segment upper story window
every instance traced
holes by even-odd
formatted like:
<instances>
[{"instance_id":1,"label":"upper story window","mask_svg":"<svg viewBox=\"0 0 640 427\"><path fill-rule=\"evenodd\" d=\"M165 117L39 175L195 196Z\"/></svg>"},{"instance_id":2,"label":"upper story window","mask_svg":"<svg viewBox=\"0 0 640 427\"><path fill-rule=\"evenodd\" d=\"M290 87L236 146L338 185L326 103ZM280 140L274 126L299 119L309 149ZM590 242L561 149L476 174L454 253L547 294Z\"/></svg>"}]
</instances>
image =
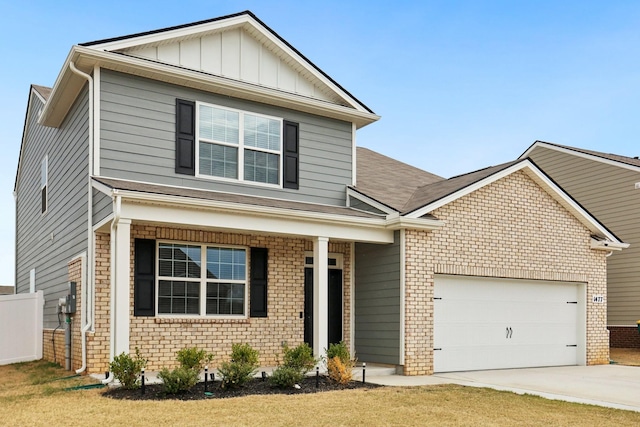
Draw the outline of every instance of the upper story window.
<instances>
[{"instance_id":1,"label":"upper story window","mask_svg":"<svg viewBox=\"0 0 640 427\"><path fill-rule=\"evenodd\" d=\"M41 163L41 183L40 187L41 203L41 212L42 214L46 213L48 206L48 156L45 156Z\"/></svg>"},{"instance_id":2,"label":"upper story window","mask_svg":"<svg viewBox=\"0 0 640 427\"><path fill-rule=\"evenodd\" d=\"M282 181L281 177L282 163L282 135L283 119L241 111L198 102L197 125L197 175L280 186Z\"/></svg>"}]
</instances>

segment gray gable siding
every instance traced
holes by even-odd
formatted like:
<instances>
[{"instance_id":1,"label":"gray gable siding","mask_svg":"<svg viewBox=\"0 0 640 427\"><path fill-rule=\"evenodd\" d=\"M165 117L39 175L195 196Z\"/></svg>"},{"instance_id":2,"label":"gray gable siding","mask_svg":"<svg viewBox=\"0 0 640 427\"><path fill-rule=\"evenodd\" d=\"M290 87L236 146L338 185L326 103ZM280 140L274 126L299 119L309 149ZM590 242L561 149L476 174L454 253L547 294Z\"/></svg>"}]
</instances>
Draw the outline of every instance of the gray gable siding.
<instances>
[{"instance_id":1,"label":"gray gable siding","mask_svg":"<svg viewBox=\"0 0 640 427\"><path fill-rule=\"evenodd\" d=\"M625 242L632 244L629 248L613 253L607 260L607 275L608 289L607 296L608 326L635 326L640 316L640 190L634 189L634 184L640 181L640 173L627 169L537 146L529 155L537 165L600 221Z\"/></svg>"},{"instance_id":2,"label":"gray gable siding","mask_svg":"<svg viewBox=\"0 0 640 427\"><path fill-rule=\"evenodd\" d=\"M88 151L88 97L86 87L77 100L60 128L49 128L37 124L37 113L29 117L21 161L21 170L17 185L16 212L16 288L18 293L29 292L30 269L36 269L36 290L43 290L45 297L44 328L54 328L58 323L56 312L58 299L66 294L68 275L67 263L74 257L87 250L87 173ZM48 155L48 210L45 215L41 215L40 180L40 166L44 155ZM37 112L42 105L39 100L34 99L31 112Z\"/></svg>"},{"instance_id":3,"label":"gray gable siding","mask_svg":"<svg viewBox=\"0 0 640 427\"><path fill-rule=\"evenodd\" d=\"M92 197L93 203L92 222L94 226L111 214L113 210L112 199L108 196L101 192L93 189Z\"/></svg>"},{"instance_id":4,"label":"gray gable siding","mask_svg":"<svg viewBox=\"0 0 640 427\"><path fill-rule=\"evenodd\" d=\"M101 76L100 94L101 98L100 118L101 124L101 176L187 187L335 205L345 206L345 187L352 182L352 131L350 123L248 101L208 93L103 69ZM229 183L175 173L175 98L200 101L283 118L300 124L300 190L266 188L249 184Z\"/></svg>"},{"instance_id":5,"label":"gray gable siding","mask_svg":"<svg viewBox=\"0 0 640 427\"><path fill-rule=\"evenodd\" d=\"M350 199L350 207L360 210L376 214L383 215L387 215L386 213L360 200L353 197L351 198Z\"/></svg>"},{"instance_id":6,"label":"gray gable siding","mask_svg":"<svg viewBox=\"0 0 640 427\"><path fill-rule=\"evenodd\" d=\"M380 245L356 243L355 248L355 338L354 343L357 357L360 361L393 364L399 364L400 336L400 257L399 232L397 230L394 234L395 243L388 245Z\"/></svg>"}]
</instances>

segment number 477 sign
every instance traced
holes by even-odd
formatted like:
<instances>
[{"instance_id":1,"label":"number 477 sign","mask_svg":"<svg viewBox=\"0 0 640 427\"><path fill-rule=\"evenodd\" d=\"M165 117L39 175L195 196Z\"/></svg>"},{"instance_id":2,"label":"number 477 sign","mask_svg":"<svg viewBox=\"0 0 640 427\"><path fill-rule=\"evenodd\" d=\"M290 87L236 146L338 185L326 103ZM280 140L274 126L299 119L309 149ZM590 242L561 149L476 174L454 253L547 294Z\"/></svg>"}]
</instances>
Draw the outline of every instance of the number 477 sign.
<instances>
[{"instance_id":1,"label":"number 477 sign","mask_svg":"<svg viewBox=\"0 0 640 427\"><path fill-rule=\"evenodd\" d=\"M600 304L604 303L604 296L602 295L593 295L592 300L593 303L597 303Z\"/></svg>"}]
</instances>

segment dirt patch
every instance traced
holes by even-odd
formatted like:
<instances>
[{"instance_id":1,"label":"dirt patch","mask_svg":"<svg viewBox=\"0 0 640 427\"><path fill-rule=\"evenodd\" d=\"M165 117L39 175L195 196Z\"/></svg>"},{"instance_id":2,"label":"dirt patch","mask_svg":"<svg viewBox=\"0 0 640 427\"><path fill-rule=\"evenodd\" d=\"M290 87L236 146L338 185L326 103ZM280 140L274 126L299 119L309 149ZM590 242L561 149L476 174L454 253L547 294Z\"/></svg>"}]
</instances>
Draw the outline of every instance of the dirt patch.
<instances>
[{"instance_id":1,"label":"dirt patch","mask_svg":"<svg viewBox=\"0 0 640 427\"><path fill-rule=\"evenodd\" d=\"M636 348L610 348L610 359L613 363L630 366L640 366L640 349Z\"/></svg>"},{"instance_id":2,"label":"dirt patch","mask_svg":"<svg viewBox=\"0 0 640 427\"><path fill-rule=\"evenodd\" d=\"M173 395L166 395L162 384L146 385L144 395L141 390L127 390L120 387L110 389L104 392L103 396L115 399L138 400L165 400L169 399L186 400L219 399L255 395L263 395L278 394L293 395L352 389L365 389L376 388L381 386L369 383L363 383L359 381L352 381L344 385L338 384L325 376L319 376L316 388L316 377L307 377L299 384L299 388L292 387L284 389L272 386L268 380L256 379L250 381L242 387L233 389L221 389L221 382L217 381L208 383L208 394L205 394L205 387L204 382L200 382L189 391Z\"/></svg>"}]
</instances>

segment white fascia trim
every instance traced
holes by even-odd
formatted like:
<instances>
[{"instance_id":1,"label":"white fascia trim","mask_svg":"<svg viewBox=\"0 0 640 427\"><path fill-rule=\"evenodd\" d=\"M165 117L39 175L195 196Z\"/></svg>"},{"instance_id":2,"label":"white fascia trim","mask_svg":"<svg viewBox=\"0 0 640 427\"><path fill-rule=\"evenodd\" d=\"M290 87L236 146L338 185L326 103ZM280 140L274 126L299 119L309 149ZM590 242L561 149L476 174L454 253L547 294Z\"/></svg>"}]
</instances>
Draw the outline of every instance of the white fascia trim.
<instances>
[{"instance_id":1,"label":"white fascia trim","mask_svg":"<svg viewBox=\"0 0 640 427\"><path fill-rule=\"evenodd\" d=\"M222 20L146 35L136 37L123 40L104 43L90 46L91 49L111 51L122 50L156 43L166 42L167 40L184 38L196 34L204 34L208 32L213 32L225 29L226 30L241 26L247 25L251 26L274 45L296 61L299 64L303 66L305 70L331 89L354 108L359 111L363 112L367 111L363 106L337 86L314 67L310 66L307 60L303 59L300 55L266 29L249 15L245 14Z\"/></svg>"},{"instance_id":2,"label":"white fascia trim","mask_svg":"<svg viewBox=\"0 0 640 427\"><path fill-rule=\"evenodd\" d=\"M54 115L54 109L52 105L69 84L69 80L73 76L67 76L68 64L73 60L79 68L92 68L97 64L102 68L138 75L148 78L152 75L159 80L188 87L279 106L352 122L361 127L376 121L381 117L375 114L320 100L218 76L143 59L110 52L100 51L80 46L73 46L65 63L55 83L51 94L42 114L40 121L48 126L59 126L66 114L49 120L49 116Z\"/></svg>"},{"instance_id":3,"label":"white fascia trim","mask_svg":"<svg viewBox=\"0 0 640 427\"><path fill-rule=\"evenodd\" d=\"M527 158L533 150L538 147L545 148L582 158L630 170L636 172L640 172L640 167L613 160L582 152L561 147L548 143L537 141L526 151L519 158Z\"/></svg>"},{"instance_id":4,"label":"white fascia trim","mask_svg":"<svg viewBox=\"0 0 640 427\"><path fill-rule=\"evenodd\" d=\"M397 212L391 208L375 200L370 198L355 190L351 188L347 188L347 201L350 198L354 198L375 208L389 215L397 214Z\"/></svg>"},{"instance_id":5,"label":"white fascia trim","mask_svg":"<svg viewBox=\"0 0 640 427\"><path fill-rule=\"evenodd\" d=\"M135 220L223 229L264 233L276 233L284 235L311 236L324 236L334 239L361 241L377 243L393 243L393 233L385 227L385 220L376 218L354 218L333 214L300 211L289 209L266 207L162 195L140 193L118 190L116 194L122 198L122 216Z\"/></svg>"},{"instance_id":6,"label":"white fascia trim","mask_svg":"<svg viewBox=\"0 0 640 427\"><path fill-rule=\"evenodd\" d=\"M623 243L615 241L604 241L591 238L590 244L590 248L595 250L612 251L619 251L627 248L631 245L628 243Z\"/></svg>"},{"instance_id":7,"label":"white fascia trim","mask_svg":"<svg viewBox=\"0 0 640 427\"><path fill-rule=\"evenodd\" d=\"M389 216L387 219L387 223L386 227L391 230L396 230L409 229L430 231L439 229L445 225L445 221L435 219L415 218L410 218L399 216Z\"/></svg>"},{"instance_id":8,"label":"white fascia trim","mask_svg":"<svg viewBox=\"0 0 640 427\"><path fill-rule=\"evenodd\" d=\"M106 185L92 179L92 187L108 196L113 196L113 192L114 190L110 187Z\"/></svg>"},{"instance_id":9,"label":"white fascia trim","mask_svg":"<svg viewBox=\"0 0 640 427\"><path fill-rule=\"evenodd\" d=\"M410 218L418 218L436 209L454 201L481 188L520 170L524 170L528 175L549 193L562 205L571 212L588 228L593 232L602 234L607 239L613 242L624 244L599 223L595 218L586 211L534 165L529 159L524 159L519 162L509 167L433 203L425 206L407 215Z\"/></svg>"}]
</instances>

